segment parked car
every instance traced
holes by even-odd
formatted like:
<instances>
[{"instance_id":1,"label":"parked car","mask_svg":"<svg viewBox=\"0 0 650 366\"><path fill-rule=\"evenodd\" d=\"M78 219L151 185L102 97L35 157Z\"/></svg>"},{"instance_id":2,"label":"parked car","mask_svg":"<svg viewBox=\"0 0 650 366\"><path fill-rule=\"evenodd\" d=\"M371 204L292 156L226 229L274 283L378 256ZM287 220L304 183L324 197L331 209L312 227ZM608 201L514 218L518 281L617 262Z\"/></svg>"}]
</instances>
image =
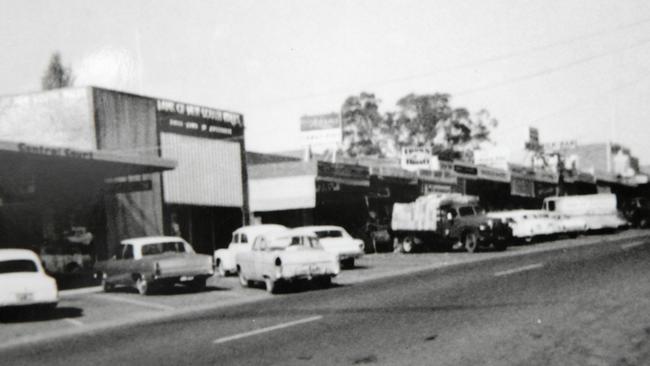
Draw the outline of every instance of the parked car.
<instances>
[{"instance_id":1,"label":"parked car","mask_svg":"<svg viewBox=\"0 0 650 366\"><path fill-rule=\"evenodd\" d=\"M303 232L309 235L316 235L319 239L320 244L326 251L336 255L342 267L349 268L354 267L355 260L361 258L364 253L364 241L354 238L343 228L338 226L306 226L294 229L295 232Z\"/></svg>"},{"instance_id":2,"label":"parked car","mask_svg":"<svg viewBox=\"0 0 650 366\"><path fill-rule=\"evenodd\" d=\"M38 255L30 250L20 249L0 249L0 307L8 307L39 306L49 309L55 308L59 300L58 289L56 281L45 273Z\"/></svg>"},{"instance_id":3,"label":"parked car","mask_svg":"<svg viewBox=\"0 0 650 366\"><path fill-rule=\"evenodd\" d=\"M45 269L48 273L55 274L68 274L81 272L85 269L91 269L93 265L91 255L83 250L83 248L78 244L64 244L58 245L54 244L42 247L40 251L40 256Z\"/></svg>"},{"instance_id":4,"label":"parked car","mask_svg":"<svg viewBox=\"0 0 650 366\"><path fill-rule=\"evenodd\" d=\"M546 212L539 210L513 210L509 211L491 212L486 215L494 219L503 219L508 223L512 230L512 235L515 239L522 240L529 242L536 238L541 238L553 236L563 231L560 227L558 221L551 218Z\"/></svg>"},{"instance_id":5,"label":"parked car","mask_svg":"<svg viewBox=\"0 0 650 366\"><path fill-rule=\"evenodd\" d=\"M190 244L180 237L166 236L153 236L122 240L115 256L106 261L97 262L95 268L101 279L104 291L109 291L118 285L131 286L136 288L140 294L145 295L150 293L152 289L170 287L178 283L187 285L197 290L205 288L206 280L214 274L212 259L209 255L196 254Z\"/></svg>"},{"instance_id":6,"label":"parked car","mask_svg":"<svg viewBox=\"0 0 650 366\"><path fill-rule=\"evenodd\" d=\"M285 226L273 224L261 224L241 227L233 232L231 241L227 248L217 249L214 253L214 262L218 275L225 276L236 273L236 266L235 257L236 253L243 251L250 251L251 245L259 234L280 232L288 230Z\"/></svg>"},{"instance_id":7,"label":"parked car","mask_svg":"<svg viewBox=\"0 0 650 366\"><path fill-rule=\"evenodd\" d=\"M325 251L320 244L317 236L299 231L290 231L263 234L258 236L253 243L250 251L244 251L236 253L236 262L241 286L249 286L255 282L264 282L266 290L270 293L275 293L280 285L286 284L300 280L312 280L327 288L331 283L331 279L339 273L340 269L338 257Z\"/></svg>"}]
</instances>

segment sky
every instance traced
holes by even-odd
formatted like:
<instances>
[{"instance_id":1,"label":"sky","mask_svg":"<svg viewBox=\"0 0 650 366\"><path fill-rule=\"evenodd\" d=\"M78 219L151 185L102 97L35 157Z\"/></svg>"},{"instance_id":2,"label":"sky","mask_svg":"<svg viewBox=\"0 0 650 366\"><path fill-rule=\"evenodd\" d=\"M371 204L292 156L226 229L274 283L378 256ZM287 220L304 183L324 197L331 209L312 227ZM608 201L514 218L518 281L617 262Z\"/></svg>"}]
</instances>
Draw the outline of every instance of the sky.
<instances>
[{"instance_id":1,"label":"sky","mask_svg":"<svg viewBox=\"0 0 650 366\"><path fill-rule=\"evenodd\" d=\"M72 68L76 85L93 85L240 112L245 117L247 149L260 152L299 149L299 120L301 115L338 112L346 97L365 91L378 95L382 112L394 110L397 99L410 93L450 93L454 107L465 107L474 113L486 108L500 123L492 132L493 144L515 151L523 147L530 126L538 128L541 142L576 140L580 143L614 141L629 147L643 164L650 164L650 102L650 2L642 0L478 0L456 1L420 0L323 1L297 0L249 1L88 1L0 0L0 95L39 91L42 75L53 52L60 51L64 63Z\"/></svg>"}]
</instances>

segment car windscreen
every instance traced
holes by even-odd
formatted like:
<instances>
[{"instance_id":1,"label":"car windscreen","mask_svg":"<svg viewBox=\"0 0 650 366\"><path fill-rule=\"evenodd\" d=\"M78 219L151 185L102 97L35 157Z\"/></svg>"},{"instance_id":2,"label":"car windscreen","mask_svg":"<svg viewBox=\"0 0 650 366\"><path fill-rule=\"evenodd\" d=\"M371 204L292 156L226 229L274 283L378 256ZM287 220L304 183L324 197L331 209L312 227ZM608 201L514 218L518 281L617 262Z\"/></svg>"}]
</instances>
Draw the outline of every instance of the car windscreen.
<instances>
[{"instance_id":1,"label":"car windscreen","mask_svg":"<svg viewBox=\"0 0 650 366\"><path fill-rule=\"evenodd\" d=\"M35 262L31 260L27 259L18 259L16 260L8 260L0 261L0 274L10 273L27 272L38 272L38 268Z\"/></svg>"},{"instance_id":2,"label":"car windscreen","mask_svg":"<svg viewBox=\"0 0 650 366\"><path fill-rule=\"evenodd\" d=\"M165 253L186 253L184 242L164 242L162 243L156 243L143 245L142 250L142 256L155 255Z\"/></svg>"},{"instance_id":3,"label":"car windscreen","mask_svg":"<svg viewBox=\"0 0 650 366\"><path fill-rule=\"evenodd\" d=\"M343 237L343 232L340 230L319 230L314 232L318 238L339 238Z\"/></svg>"},{"instance_id":4,"label":"car windscreen","mask_svg":"<svg viewBox=\"0 0 650 366\"><path fill-rule=\"evenodd\" d=\"M462 217L467 216L471 216L475 215L475 212L473 207L471 206L465 206L463 207L459 207L458 210L460 216Z\"/></svg>"}]
</instances>

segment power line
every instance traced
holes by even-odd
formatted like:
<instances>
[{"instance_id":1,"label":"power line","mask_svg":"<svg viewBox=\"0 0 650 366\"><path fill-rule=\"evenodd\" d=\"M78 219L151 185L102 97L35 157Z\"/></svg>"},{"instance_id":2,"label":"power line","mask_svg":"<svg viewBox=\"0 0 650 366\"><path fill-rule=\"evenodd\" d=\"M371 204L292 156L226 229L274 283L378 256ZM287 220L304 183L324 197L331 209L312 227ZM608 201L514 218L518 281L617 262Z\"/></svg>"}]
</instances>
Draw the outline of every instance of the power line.
<instances>
[{"instance_id":1,"label":"power line","mask_svg":"<svg viewBox=\"0 0 650 366\"><path fill-rule=\"evenodd\" d=\"M547 68L533 73L521 75L517 77L505 80L495 83L490 83L480 87L453 93L453 96L466 95L499 87L519 82L553 73L597 59L609 55L631 49L641 47L650 43L650 38L646 38L630 46L619 48L583 58L567 63Z\"/></svg>"},{"instance_id":2,"label":"power line","mask_svg":"<svg viewBox=\"0 0 650 366\"><path fill-rule=\"evenodd\" d=\"M525 49L519 51L511 52L478 60L473 62L448 67L429 72L409 75L402 77L367 83L361 87L378 86L417 79L431 76L446 72L455 71L479 66L505 60L511 58L523 56L530 54L557 47L571 44L610 33L615 33L645 24L650 22L650 18L646 18L630 23L621 25L611 28L584 34L580 36ZM323 92L306 94L305 95L280 99L263 103L263 105L309 99L337 94L344 92L348 92L351 87L331 89Z\"/></svg>"}]
</instances>

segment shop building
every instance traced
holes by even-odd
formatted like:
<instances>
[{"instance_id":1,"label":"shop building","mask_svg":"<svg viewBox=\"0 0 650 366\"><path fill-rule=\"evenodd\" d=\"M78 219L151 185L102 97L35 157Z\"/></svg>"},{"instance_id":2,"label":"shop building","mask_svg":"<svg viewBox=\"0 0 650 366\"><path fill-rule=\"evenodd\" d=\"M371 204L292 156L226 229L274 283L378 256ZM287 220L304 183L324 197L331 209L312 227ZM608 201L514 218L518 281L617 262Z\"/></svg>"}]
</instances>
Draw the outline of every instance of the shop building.
<instances>
[{"instance_id":1,"label":"shop building","mask_svg":"<svg viewBox=\"0 0 650 366\"><path fill-rule=\"evenodd\" d=\"M232 230L248 220L247 174L245 164L242 114L93 87L80 87L0 98L0 135L4 141L0 148L3 163L0 172L0 246L16 246L37 247L46 242L61 241L70 227L82 227L93 234L93 254L98 258L107 258L121 239L138 236L168 234L179 234L191 242L199 252L210 253L214 248L226 245Z\"/></svg>"}]
</instances>

